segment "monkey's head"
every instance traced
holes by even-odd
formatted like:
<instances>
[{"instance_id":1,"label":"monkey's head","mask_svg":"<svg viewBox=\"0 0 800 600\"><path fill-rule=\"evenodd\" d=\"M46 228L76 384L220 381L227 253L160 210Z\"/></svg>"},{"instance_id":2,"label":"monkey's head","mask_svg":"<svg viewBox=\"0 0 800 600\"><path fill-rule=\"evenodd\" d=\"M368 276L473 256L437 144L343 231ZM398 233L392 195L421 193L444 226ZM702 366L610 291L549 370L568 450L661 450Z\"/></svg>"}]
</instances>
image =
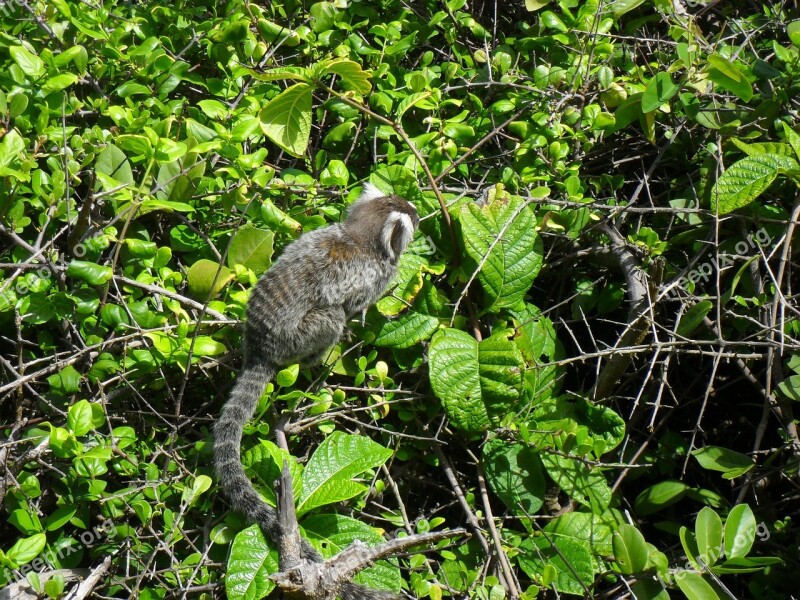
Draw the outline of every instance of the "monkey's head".
<instances>
[{"instance_id":1,"label":"monkey's head","mask_svg":"<svg viewBox=\"0 0 800 600\"><path fill-rule=\"evenodd\" d=\"M366 183L358 200L350 206L344 226L349 235L366 243L396 261L410 242L419 223L419 216L413 204L395 195L386 195L371 183Z\"/></svg>"}]
</instances>

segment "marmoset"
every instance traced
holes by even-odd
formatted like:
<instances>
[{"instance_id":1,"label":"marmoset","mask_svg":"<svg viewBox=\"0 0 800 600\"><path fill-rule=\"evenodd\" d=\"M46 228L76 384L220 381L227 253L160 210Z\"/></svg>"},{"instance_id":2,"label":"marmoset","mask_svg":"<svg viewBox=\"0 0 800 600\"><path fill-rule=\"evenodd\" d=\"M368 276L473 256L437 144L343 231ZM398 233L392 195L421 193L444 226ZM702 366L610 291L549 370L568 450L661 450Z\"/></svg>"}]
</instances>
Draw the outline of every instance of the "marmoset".
<instances>
[{"instance_id":1,"label":"marmoset","mask_svg":"<svg viewBox=\"0 0 800 600\"><path fill-rule=\"evenodd\" d=\"M319 362L330 347L336 344L347 330L347 323L380 298L393 278L401 254L410 242L419 222L417 211L411 203L395 195L386 195L371 184L366 184L359 199L349 207L345 221L306 233L286 247L283 253L257 283L247 304L242 369L214 430L214 464L221 486L233 506L252 522L256 522L273 542L278 536L276 510L264 502L246 475L239 456L244 423L252 417L264 388L280 368L295 363L313 364ZM343 598L364 598L365 589L349 583L340 593ZM303 557L315 561L322 560L310 544L303 540Z\"/></svg>"}]
</instances>

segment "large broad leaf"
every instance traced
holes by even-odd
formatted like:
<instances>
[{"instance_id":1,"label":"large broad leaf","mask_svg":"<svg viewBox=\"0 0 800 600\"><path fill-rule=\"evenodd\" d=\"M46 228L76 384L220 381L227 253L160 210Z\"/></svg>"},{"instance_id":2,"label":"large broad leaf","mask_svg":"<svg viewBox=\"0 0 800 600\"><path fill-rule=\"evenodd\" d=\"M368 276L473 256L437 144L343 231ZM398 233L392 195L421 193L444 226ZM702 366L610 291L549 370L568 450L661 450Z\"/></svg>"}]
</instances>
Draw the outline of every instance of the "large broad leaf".
<instances>
[{"instance_id":1,"label":"large broad leaf","mask_svg":"<svg viewBox=\"0 0 800 600\"><path fill-rule=\"evenodd\" d=\"M550 477L570 498L590 508L597 514L604 512L611 500L611 491L601 471L590 468L584 461L554 454L542 454L541 460Z\"/></svg>"},{"instance_id":2,"label":"large broad leaf","mask_svg":"<svg viewBox=\"0 0 800 600\"><path fill-rule=\"evenodd\" d=\"M483 462L487 480L492 490L514 514L523 517L536 514L543 503L545 488L544 475L538 453L533 449L521 444L511 444L496 438L485 445L483 451Z\"/></svg>"},{"instance_id":3,"label":"large broad leaf","mask_svg":"<svg viewBox=\"0 0 800 600\"><path fill-rule=\"evenodd\" d=\"M563 367L554 366L550 364L560 357L561 349L552 323L549 318L545 317L538 308L525 302L524 307L510 310L516 330L514 341L523 354L527 367L525 373L526 395L536 402L541 402L552 396L558 388Z\"/></svg>"},{"instance_id":4,"label":"large broad leaf","mask_svg":"<svg viewBox=\"0 0 800 600\"><path fill-rule=\"evenodd\" d=\"M320 75L337 74L346 88L354 91L362 95L368 94L372 88L370 81L371 75L370 71L364 71L359 63L353 61L340 58L335 58L321 64Z\"/></svg>"},{"instance_id":5,"label":"large broad leaf","mask_svg":"<svg viewBox=\"0 0 800 600\"><path fill-rule=\"evenodd\" d=\"M521 569L533 579L540 582L546 569L555 570L555 576L551 585L557 591L563 594L573 594L583 597L590 593L595 574L594 563L590 549L585 545L567 538L550 538L537 537L525 539L520 545L520 554L516 557Z\"/></svg>"},{"instance_id":6,"label":"large broad leaf","mask_svg":"<svg viewBox=\"0 0 800 600\"><path fill-rule=\"evenodd\" d=\"M265 597L274 589L275 585L269 578L270 574L278 572L279 566L277 550L271 549L258 524L245 528L236 535L232 545L225 580L226 596L231 600L259 600Z\"/></svg>"},{"instance_id":7,"label":"large broad leaf","mask_svg":"<svg viewBox=\"0 0 800 600\"><path fill-rule=\"evenodd\" d=\"M439 316L445 308L448 299L428 281L423 280L423 289L415 300L411 309L394 319L378 321L374 329L376 337L373 343L377 346L400 348L408 348L430 337L439 326Z\"/></svg>"},{"instance_id":8,"label":"large broad leaf","mask_svg":"<svg viewBox=\"0 0 800 600\"><path fill-rule=\"evenodd\" d=\"M585 438L593 440L594 450L600 450L599 454L610 451L621 442L625 434L625 421L612 409L605 406L593 404L582 398L573 398L561 397L556 399L550 399L537 406L531 418L532 440L542 438L544 443L556 433L563 431L574 431L585 430Z\"/></svg>"},{"instance_id":9,"label":"large broad leaf","mask_svg":"<svg viewBox=\"0 0 800 600\"><path fill-rule=\"evenodd\" d=\"M299 497L302 487L302 467L288 452L277 447L274 443L267 440L261 440L261 443L245 451L242 456L242 463L252 482L270 503L276 504L276 497L274 491L274 484L281 476L284 461L288 466L290 470L294 498Z\"/></svg>"},{"instance_id":10,"label":"large broad leaf","mask_svg":"<svg viewBox=\"0 0 800 600\"><path fill-rule=\"evenodd\" d=\"M483 341L479 342L463 331L452 329L438 331L433 337L429 353L429 376L434 392L442 402L453 425L467 431L480 431L499 421L517 406L522 384L523 357L516 345L508 339L510 331L502 331Z\"/></svg>"},{"instance_id":11,"label":"large broad leaf","mask_svg":"<svg viewBox=\"0 0 800 600\"><path fill-rule=\"evenodd\" d=\"M797 161L792 158L778 154L761 154L746 157L738 161L725 171L716 183L713 189L711 202L712 210L716 210L721 214L725 214L749 204L765 191L782 171L794 171L800 169Z\"/></svg>"},{"instance_id":12,"label":"large broad leaf","mask_svg":"<svg viewBox=\"0 0 800 600\"><path fill-rule=\"evenodd\" d=\"M364 485L352 479L367 470L384 464L393 453L365 436L349 435L336 431L326 438L311 457L303 473L302 493L298 507L298 514L302 514L316 507L341 501L353 497L368 488Z\"/></svg>"},{"instance_id":13,"label":"large broad leaf","mask_svg":"<svg viewBox=\"0 0 800 600\"><path fill-rule=\"evenodd\" d=\"M544 527L544 531L552 538L557 537L565 537L583 544L590 543L597 555L611 555L613 551L612 540L612 525L616 524L611 512L600 515L584 512L569 512L554 519Z\"/></svg>"},{"instance_id":14,"label":"large broad leaf","mask_svg":"<svg viewBox=\"0 0 800 600\"><path fill-rule=\"evenodd\" d=\"M271 100L265 108L260 111L259 118L262 130L274 143L293 156L300 157L305 153L307 147L311 129L312 86L307 83L301 82L290 87Z\"/></svg>"},{"instance_id":15,"label":"large broad leaf","mask_svg":"<svg viewBox=\"0 0 800 600\"><path fill-rule=\"evenodd\" d=\"M231 268L238 263L250 269L258 276L267 270L271 263L271 258L273 254L273 241L274 235L271 231L259 229L248 224L244 226L236 233L231 241L228 256L228 264Z\"/></svg>"},{"instance_id":16,"label":"large broad leaf","mask_svg":"<svg viewBox=\"0 0 800 600\"><path fill-rule=\"evenodd\" d=\"M475 263L469 267L479 270L478 279L488 298L487 306L494 309L513 306L523 298L542 266L543 244L535 230L536 219L532 209L519 197L510 195L499 188L489 191L487 200L483 205L471 204L465 205L460 212L459 218L466 252Z\"/></svg>"},{"instance_id":17,"label":"large broad leaf","mask_svg":"<svg viewBox=\"0 0 800 600\"><path fill-rule=\"evenodd\" d=\"M339 553L356 540L360 540L368 546L376 546L386 541L378 531L366 524L351 518L335 514L312 515L301 523L304 535L317 549L324 558L329 558ZM400 571L397 566L386 561L380 561L371 567L358 573L353 580L357 583L377 589L389 590L397 592L401 589L402 579Z\"/></svg>"}]
</instances>

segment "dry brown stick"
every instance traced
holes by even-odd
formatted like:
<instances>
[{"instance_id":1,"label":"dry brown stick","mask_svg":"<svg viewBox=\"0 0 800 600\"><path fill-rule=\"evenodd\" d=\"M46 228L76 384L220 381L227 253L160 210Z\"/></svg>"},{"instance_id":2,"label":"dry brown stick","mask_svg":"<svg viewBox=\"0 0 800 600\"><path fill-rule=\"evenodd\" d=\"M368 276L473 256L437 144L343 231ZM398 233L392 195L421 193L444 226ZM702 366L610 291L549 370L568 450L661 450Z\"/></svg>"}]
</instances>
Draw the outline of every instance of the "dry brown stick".
<instances>
[{"instance_id":1,"label":"dry brown stick","mask_svg":"<svg viewBox=\"0 0 800 600\"><path fill-rule=\"evenodd\" d=\"M102 563L93 569L91 573L80 585L67 595L66 600L83 600L89 596L100 581L108 572L111 565L111 556L106 556Z\"/></svg>"},{"instance_id":2,"label":"dry brown stick","mask_svg":"<svg viewBox=\"0 0 800 600\"><path fill-rule=\"evenodd\" d=\"M462 509L468 522L473 534L478 541L484 553L488 556L490 551L489 546L476 516L467 503L465 495L455 475L451 462L442 450L438 443L434 443L433 448L443 467L445 474Z\"/></svg>"},{"instance_id":3,"label":"dry brown stick","mask_svg":"<svg viewBox=\"0 0 800 600\"><path fill-rule=\"evenodd\" d=\"M509 561L508 557L503 549L502 541L494 521L494 516L492 511L485 479L483 464L470 450L469 454L476 463L478 484L482 502L486 516L486 522L491 536L506 585L511 600L515 600L519 597L520 593L519 585L515 577Z\"/></svg>"}]
</instances>

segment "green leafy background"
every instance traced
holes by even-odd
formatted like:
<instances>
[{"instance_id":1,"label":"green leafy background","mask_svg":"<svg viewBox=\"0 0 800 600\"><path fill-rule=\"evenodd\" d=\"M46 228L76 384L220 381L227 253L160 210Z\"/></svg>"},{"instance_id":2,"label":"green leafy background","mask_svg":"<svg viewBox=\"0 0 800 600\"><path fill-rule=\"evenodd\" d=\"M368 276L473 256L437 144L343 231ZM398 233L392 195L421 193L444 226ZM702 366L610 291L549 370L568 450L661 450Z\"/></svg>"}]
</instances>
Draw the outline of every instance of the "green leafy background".
<instances>
[{"instance_id":1,"label":"green leafy background","mask_svg":"<svg viewBox=\"0 0 800 600\"><path fill-rule=\"evenodd\" d=\"M243 465L267 502L274 502L273 484L284 462L290 467L302 533L327 557L358 539L371 545L390 537L465 526L472 535L378 563L357 576L360 583L425 599L602 597L785 598L796 592L799 435L793 413L800 394L800 328L796 306L800 155L796 99L800 93L800 28L787 3L560 0L491 1L441 0L100 3L59 0L0 4L0 515L0 586L29 587L41 597L64 598L91 569L103 568L93 590L99 597L259 599L271 594L276 548L224 502L213 476L211 430L240 366L241 326L249 291L287 244L301 234L340 220L366 181L412 201L423 219L388 292L315 369L287 366L272 382L243 435Z\"/></svg>"}]
</instances>

